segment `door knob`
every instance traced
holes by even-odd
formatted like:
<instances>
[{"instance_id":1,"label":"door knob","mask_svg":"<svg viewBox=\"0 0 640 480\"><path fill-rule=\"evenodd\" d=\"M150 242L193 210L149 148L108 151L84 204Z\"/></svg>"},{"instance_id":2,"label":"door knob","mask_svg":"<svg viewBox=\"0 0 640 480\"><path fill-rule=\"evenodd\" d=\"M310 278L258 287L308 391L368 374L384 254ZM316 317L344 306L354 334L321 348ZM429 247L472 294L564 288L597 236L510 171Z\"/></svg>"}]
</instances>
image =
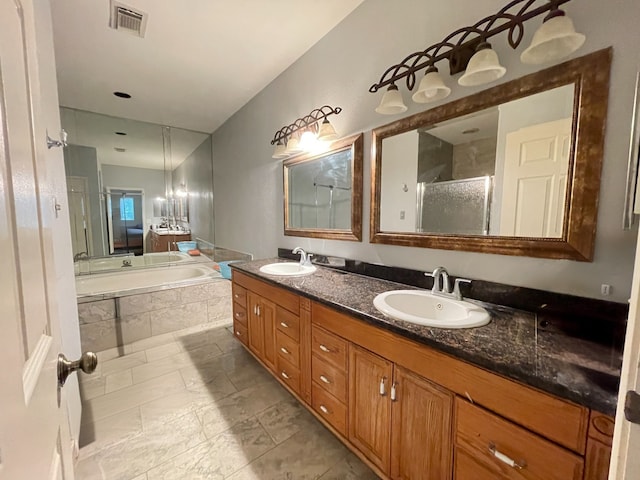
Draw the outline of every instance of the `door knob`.
<instances>
[{"instance_id":1,"label":"door knob","mask_svg":"<svg viewBox=\"0 0 640 480\"><path fill-rule=\"evenodd\" d=\"M92 352L84 352L78 361L69 361L64 354L59 354L57 368L58 380L59 386L63 386L65 384L66 380L71 373L79 369L80 369L85 373L90 374L94 372L98 363L98 359L96 354Z\"/></svg>"}]
</instances>

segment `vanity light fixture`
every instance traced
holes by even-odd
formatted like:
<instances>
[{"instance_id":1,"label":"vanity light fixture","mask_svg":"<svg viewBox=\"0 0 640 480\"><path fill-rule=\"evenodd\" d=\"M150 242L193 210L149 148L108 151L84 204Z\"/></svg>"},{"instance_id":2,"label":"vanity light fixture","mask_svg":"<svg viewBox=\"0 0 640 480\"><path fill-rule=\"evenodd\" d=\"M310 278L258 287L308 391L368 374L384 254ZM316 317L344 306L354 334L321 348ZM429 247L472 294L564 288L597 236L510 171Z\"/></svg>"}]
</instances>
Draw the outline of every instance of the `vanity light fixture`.
<instances>
[{"instance_id":1,"label":"vanity light fixture","mask_svg":"<svg viewBox=\"0 0 640 480\"><path fill-rule=\"evenodd\" d=\"M283 127L276 132L271 142L274 147L274 152L271 158L285 158L306 151L312 152L317 150L320 142L336 139L338 135L334 127L329 121L327 117L333 114L338 114L342 111L341 107L333 107L326 105L320 108L315 109L309 114L303 117L299 118L291 124Z\"/></svg>"},{"instance_id":2,"label":"vanity light fixture","mask_svg":"<svg viewBox=\"0 0 640 480\"><path fill-rule=\"evenodd\" d=\"M546 13L542 26L535 32L531 45L520 55L523 63L542 63L557 60L571 54L581 47L585 40L585 35L576 32L572 20L558 7L572 0L513 0L495 14L487 17L473 25L456 30L441 41L423 50L410 54L401 62L388 68L377 82L368 89L373 94L387 86L376 112L383 114L398 114L407 110L396 82L404 79L409 90L414 89L418 72L427 70L412 98L417 103L427 103L445 98L452 92L440 76L436 67L437 61L446 60L449 64L451 76L464 72L457 82L463 86L475 86L495 81L505 75L506 69L500 64L496 52L491 49L488 39L506 30L508 43L515 50L524 38L524 22Z\"/></svg>"}]
</instances>

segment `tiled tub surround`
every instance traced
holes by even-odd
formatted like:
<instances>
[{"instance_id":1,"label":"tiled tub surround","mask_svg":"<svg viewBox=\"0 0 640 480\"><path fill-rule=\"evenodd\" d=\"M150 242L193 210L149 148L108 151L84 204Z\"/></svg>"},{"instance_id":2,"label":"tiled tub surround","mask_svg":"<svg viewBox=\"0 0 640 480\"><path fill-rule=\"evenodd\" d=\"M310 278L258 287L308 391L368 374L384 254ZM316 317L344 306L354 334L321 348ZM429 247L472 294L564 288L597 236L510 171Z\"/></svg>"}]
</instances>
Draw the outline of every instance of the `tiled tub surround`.
<instances>
[{"instance_id":1,"label":"tiled tub surround","mask_svg":"<svg viewBox=\"0 0 640 480\"><path fill-rule=\"evenodd\" d=\"M342 311L376 326L381 327L500 374L609 415L615 414L621 358L621 349L615 340L624 335L624 329L620 335L620 319L616 317L615 328L608 324L602 329L597 319L585 317L585 328L555 312L553 321L541 319L539 314L484 302L479 303L491 313L491 322L485 327L459 330L450 330L419 326L385 317L373 307L373 299L378 294L389 290L406 289L407 285L321 266L313 275L301 277L279 277L262 274L259 270L260 266L282 259L269 259L235 264L231 267L255 276ZM625 310L615 304L603 309L621 316ZM549 298L557 299L557 295L549 293ZM596 300L582 299L588 304ZM422 280L422 272L415 272ZM607 340L599 343L598 338Z\"/></svg>"},{"instance_id":2,"label":"tiled tub surround","mask_svg":"<svg viewBox=\"0 0 640 480\"><path fill-rule=\"evenodd\" d=\"M127 294L116 294L111 298L94 297L80 298L78 302L81 342L84 351L100 351L123 346L147 338L165 334L198 325L207 324L213 326L231 323L231 283L227 280L219 278L192 285L165 287L155 291L145 289L143 293Z\"/></svg>"}]
</instances>

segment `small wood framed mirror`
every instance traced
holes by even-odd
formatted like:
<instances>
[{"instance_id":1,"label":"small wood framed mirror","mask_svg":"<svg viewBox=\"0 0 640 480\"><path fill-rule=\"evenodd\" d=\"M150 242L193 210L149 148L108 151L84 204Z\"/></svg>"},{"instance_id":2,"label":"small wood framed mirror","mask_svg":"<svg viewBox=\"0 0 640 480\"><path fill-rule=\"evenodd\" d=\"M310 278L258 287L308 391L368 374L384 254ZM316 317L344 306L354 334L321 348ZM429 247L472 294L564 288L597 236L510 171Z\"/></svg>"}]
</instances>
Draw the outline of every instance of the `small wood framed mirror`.
<instances>
[{"instance_id":1,"label":"small wood framed mirror","mask_svg":"<svg viewBox=\"0 0 640 480\"><path fill-rule=\"evenodd\" d=\"M324 152L320 153L299 155L293 158L285 160L283 164L284 190L284 235L355 241L362 241L362 181L363 159L363 133L333 142Z\"/></svg>"}]
</instances>

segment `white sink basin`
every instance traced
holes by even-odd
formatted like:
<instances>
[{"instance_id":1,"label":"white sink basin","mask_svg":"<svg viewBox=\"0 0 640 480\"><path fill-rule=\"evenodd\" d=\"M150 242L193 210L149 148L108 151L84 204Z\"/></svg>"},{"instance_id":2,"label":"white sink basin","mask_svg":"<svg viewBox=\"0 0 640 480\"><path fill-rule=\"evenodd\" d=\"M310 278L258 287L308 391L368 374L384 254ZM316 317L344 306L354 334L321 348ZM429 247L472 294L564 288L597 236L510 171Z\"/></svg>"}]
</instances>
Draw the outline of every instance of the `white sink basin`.
<instances>
[{"instance_id":1,"label":"white sink basin","mask_svg":"<svg viewBox=\"0 0 640 480\"><path fill-rule=\"evenodd\" d=\"M382 293L376 296L373 303L376 309L392 318L416 324L442 328L468 328L482 326L489 323L490 317L485 309L471 303L434 295L430 292L415 290L396 290Z\"/></svg>"},{"instance_id":2,"label":"white sink basin","mask_svg":"<svg viewBox=\"0 0 640 480\"><path fill-rule=\"evenodd\" d=\"M266 265L260 267L260 272L272 275L287 276L301 276L310 274L316 271L316 266L304 266L297 262L280 262Z\"/></svg>"}]
</instances>

